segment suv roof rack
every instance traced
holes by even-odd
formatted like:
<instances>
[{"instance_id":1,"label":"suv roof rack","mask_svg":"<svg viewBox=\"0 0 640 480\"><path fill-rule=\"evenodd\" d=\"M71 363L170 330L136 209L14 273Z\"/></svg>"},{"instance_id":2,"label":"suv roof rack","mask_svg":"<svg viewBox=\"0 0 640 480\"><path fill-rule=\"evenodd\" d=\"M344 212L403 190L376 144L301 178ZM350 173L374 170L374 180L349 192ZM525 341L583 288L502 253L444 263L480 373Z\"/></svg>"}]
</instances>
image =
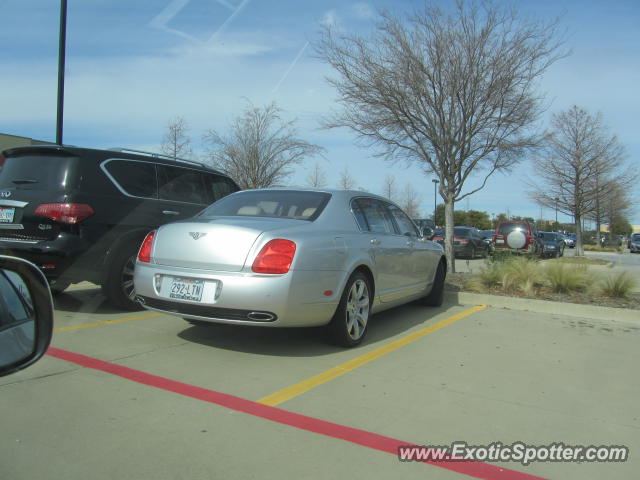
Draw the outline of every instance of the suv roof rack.
<instances>
[{"instance_id":1,"label":"suv roof rack","mask_svg":"<svg viewBox=\"0 0 640 480\"><path fill-rule=\"evenodd\" d=\"M111 151L116 151L126 153L132 153L145 155L150 156L156 158L160 158L183 163L192 164L207 168L212 170L212 168L204 163L192 160L188 160L183 158L152 152L120 147L115 147L107 149Z\"/></svg>"}]
</instances>

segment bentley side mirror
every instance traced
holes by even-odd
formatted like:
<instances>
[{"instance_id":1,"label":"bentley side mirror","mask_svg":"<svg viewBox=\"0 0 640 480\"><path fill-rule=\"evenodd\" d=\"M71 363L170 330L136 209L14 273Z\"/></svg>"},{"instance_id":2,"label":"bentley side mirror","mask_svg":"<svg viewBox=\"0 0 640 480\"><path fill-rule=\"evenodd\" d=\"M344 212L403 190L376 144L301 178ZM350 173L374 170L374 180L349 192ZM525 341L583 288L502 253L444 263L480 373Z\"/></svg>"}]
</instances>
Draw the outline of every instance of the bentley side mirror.
<instances>
[{"instance_id":1,"label":"bentley side mirror","mask_svg":"<svg viewBox=\"0 0 640 480\"><path fill-rule=\"evenodd\" d=\"M47 280L41 271L33 264L23 259L7 256L0 256L0 376L11 374L36 362L46 351L51 341L53 326L53 304Z\"/></svg>"}]
</instances>

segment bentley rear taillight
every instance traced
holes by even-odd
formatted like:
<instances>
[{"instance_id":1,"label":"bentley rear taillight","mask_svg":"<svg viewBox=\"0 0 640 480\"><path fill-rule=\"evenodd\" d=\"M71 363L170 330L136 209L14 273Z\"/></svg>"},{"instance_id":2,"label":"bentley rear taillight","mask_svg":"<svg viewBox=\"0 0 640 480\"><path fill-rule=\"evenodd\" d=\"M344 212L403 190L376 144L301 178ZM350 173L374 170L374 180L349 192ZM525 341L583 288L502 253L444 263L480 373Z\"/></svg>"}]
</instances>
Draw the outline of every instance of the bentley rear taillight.
<instances>
[{"instance_id":1,"label":"bentley rear taillight","mask_svg":"<svg viewBox=\"0 0 640 480\"><path fill-rule=\"evenodd\" d=\"M261 250L254 261L252 266L252 270L257 273L278 274L283 274L288 272L294 257L296 249L296 244L290 240L282 239L275 239L268 242Z\"/></svg>"},{"instance_id":2,"label":"bentley rear taillight","mask_svg":"<svg viewBox=\"0 0 640 480\"><path fill-rule=\"evenodd\" d=\"M152 248L155 235L156 231L152 231L147 234L139 250L137 258L139 262L149 263L150 261Z\"/></svg>"}]
</instances>

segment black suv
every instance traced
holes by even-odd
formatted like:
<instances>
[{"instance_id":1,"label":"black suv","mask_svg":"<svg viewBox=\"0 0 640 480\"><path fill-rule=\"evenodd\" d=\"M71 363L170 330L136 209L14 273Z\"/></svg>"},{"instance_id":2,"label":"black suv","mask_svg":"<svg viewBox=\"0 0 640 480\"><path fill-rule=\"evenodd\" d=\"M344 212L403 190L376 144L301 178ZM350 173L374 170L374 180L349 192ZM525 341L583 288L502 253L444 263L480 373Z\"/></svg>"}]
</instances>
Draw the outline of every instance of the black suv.
<instances>
[{"instance_id":1,"label":"black suv","mask_svg":"<svg viewBox=\"0 0 640 480\"><path fill-rule=\"evenodd\" d=\"M227 176L202 164L149 153L123 149L101 150L53 145L9 148L0 154L0 253L26 258L40 267L49 281L53 292L63 291L70 283L89 281L100 285L106 296L119 307L132 310L140 308L134 300L133 281L134 260L141 242L149 231L163 224L191 217L216 200L239 189L236 183Z\"/></svg>"}]
</instances>

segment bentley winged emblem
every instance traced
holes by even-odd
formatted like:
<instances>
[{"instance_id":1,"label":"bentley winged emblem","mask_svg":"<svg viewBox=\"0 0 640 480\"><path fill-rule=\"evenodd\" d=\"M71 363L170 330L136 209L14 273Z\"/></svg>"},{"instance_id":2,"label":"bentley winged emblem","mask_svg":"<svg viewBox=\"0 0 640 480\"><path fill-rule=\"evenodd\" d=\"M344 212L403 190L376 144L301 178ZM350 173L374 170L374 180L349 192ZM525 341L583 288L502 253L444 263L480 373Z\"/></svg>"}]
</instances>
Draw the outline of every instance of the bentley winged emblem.
<instances>
[{"instance_id":1,"label":"bentley winged emblem","mask_svg":"<svg viewBox=\"0 0 640 480\"><path fill-rule=\"evenodd\" d=\"M206 232L189 232L189 234L194 240L198 240L199 239L207 234Z\"/></svg>"}]
</instances>

